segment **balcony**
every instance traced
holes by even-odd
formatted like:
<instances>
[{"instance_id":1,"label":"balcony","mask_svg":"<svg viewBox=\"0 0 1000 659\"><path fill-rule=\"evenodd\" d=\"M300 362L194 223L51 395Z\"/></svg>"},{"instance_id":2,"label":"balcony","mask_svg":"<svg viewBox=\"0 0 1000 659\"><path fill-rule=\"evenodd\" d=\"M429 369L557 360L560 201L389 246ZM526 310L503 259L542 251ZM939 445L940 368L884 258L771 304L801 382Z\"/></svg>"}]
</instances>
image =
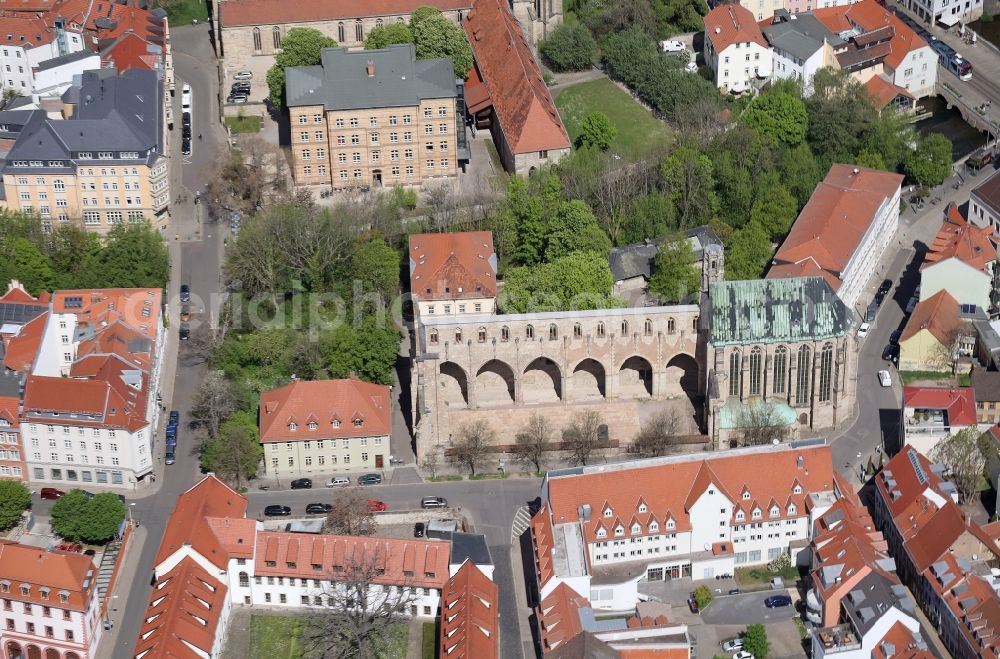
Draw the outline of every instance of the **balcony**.
<instances>
[{"instance_id":1,"label":"balcony","mask_svg":"<svg viewBox=\"0 0 1000 659\"><path fill-rule=\"evenodd\" d=\"M813 633L817 642L822 646L824 655L833 654L843 652L861 650L862 644L860 640L849 624L841 624L835 626L814 630Z\"/></svg>"}]
</instances>

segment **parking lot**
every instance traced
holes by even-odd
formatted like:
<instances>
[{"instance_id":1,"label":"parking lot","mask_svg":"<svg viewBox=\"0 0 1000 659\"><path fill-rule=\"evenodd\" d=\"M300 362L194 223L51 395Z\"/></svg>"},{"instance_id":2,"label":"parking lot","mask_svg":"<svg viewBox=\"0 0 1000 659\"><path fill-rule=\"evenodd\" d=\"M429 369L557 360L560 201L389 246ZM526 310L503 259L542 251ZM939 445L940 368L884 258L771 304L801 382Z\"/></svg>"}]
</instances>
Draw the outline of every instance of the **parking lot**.
<instances>
[{"instance_id":1,"label":"parking lot","mask_svg":"<svg viewBox=\"0 0 1000 659\"><path fill-rule=\"evenodd\" d=\"M792 596L793 602L792 606L768 608L764 605L764 600L769 596L780 593L784 594L785 591L766 591L736 595L716 597L701 613L702 620L706 623L715 625L736 624L770 623L789 619L796 615L794 600L798 598L794 591L787 593Z\"/></svg>"}]
</instances>

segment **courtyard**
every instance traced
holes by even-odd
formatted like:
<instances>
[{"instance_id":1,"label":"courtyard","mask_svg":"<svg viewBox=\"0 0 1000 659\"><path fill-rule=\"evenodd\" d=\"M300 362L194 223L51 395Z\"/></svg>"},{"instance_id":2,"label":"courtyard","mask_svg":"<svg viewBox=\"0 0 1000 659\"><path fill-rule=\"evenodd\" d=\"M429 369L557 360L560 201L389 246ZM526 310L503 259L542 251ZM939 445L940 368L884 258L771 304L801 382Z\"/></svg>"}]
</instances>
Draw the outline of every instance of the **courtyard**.
<instances>
[{"instance_id":1,"label":"courtyard","mask_svg":"<svg viewBox=\"0 0 1000 659\"><path fill-rule=\"evenodd\" d=\"M223 659L245 659L249 657L267 657L271 659L307 659L323 656L319 648L315 647L309 637L310 617L287 612L270 611L266 612L236 607L231 614L226 644L222 654ZM375 656L381 659L394 659L406 657L411 627L422 631L420 626L412 626L408 620L401 620L392 626L389 640L375 649Z\"/></svg>"}]
</instances>

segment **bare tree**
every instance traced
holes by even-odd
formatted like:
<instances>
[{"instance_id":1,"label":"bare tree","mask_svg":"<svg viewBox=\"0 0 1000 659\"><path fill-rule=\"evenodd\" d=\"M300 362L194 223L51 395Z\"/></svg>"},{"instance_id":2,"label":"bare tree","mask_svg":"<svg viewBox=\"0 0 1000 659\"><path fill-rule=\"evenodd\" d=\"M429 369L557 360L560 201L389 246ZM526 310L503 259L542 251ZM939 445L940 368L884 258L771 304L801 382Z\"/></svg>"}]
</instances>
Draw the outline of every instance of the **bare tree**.
<instances>
[{"instance_id":1,"label":"bare tree","mask_svg":"<svg viewBox=\"0 0 1000 659\"><path fill-rule=\"evenodd\" d=\"M470 470L472 476L476 476L476 468L480 464L487 454L494 452L494 447L496 443L496 433L486 420L480 420L463 425L452 442L451 450L448 456L450 462L466 467Z\"/></svg>"},{"instance_id":2,"label":"bare tree","mask_svg":"<svg viewBox=\"0 0 1000 659\"><path fill-rule=\"evenodd\" d=\"M619 234L623 226L629 210L638 197L649 194L655 186L659 174L657 164L651 160L638 162L614 167L606 164L602 175L597 178L590 190L589 198L601 225L608 234L614 244L618 243Z\"/></svg>"},{"instance_id":3,"label":"bare tree","mask_svg":"<svg viewBox=\"0 0 1000 659\"><path fill-rule=\"evenodd\" d=\"M431 478L436 478L436 470L439 465L439 455L437 450L432 450L428 452L420 466L425 470L431 472Z\"/></svg>"},{"instance_id":4,"label":"bare tree","mask_svg":"<svg viewBox=\"0 0 1000 659\"><path fill-rule=\"evenodd\" d=\"M332 502L333 507L327 515L326 524L328 532L344 535L369 535L375 529L375 519L374 514L369 505L369 498L362 488L354 486L341 490Z\"/></svg>"},{"instance_id":5,"label":"bare tree","mask_svg":"<svg viewBox=\"0 0 1000 659\"><path fill-rule=\"evenodd\" d=\"M653 457L663 455L676 449L680 443L683 425L681 417L675 408L659 410L648 422L644 424L633 442L633 447L640 455Z\"/></svg>"},{"instance_id":6,"label":"bare tree","mask_svg":"<svg viewBox=\"0 0 1000 659\"><path fill-rule=\"evenodd\" d=\"M222 423L236 410L237 400L232 384L222 370L212 370L207 373L195 393L191 413L193 418L205 427L211 439L218 437Z\"/></svg>"},{"instance_id":7,"label":"bare tree","mask_svg":"<svg viewBox=\"0 0 1000 659\"><path fill-rule=\"evenodd\" d=\"M571 425L563 430L564 443L571 452L571 459L575 464L586 465L594 451L599 447L603 422L601 415L592 409L574 415Z\"/></svg>"},{"instance_id":8,"label":"bare tree","mask_svg":"<svg viewBox=\"0 0 1000 659\"><path fill-rule=\"evenodd\" d=\"M978 492L984 476L986 459L979 445L980 431L973 426L955 433L940 441L931 451L931 459L946 466L947 476L956 486L963 502L971 500Z\"/></svg>"},{"instance_id":9,"label":"bare tree","mask_svg":"<svg viewBox=\"0 0 1000 659\"><path fill-rule=\"evenodd\" d=\"M542 456L547 449L551 438L552 430L550 422L542 414L534 413L529 419L527 423L516 436L516 444L514 451L516 460L527 465L533 465L536 472L542 472Z\"/></svg>"},{"instance_id":10,"label":"bare tree","mask_svg":"<svg viewBox=\"0 0 1000 659\"><path fill-rule=\"evenodd\" d=\"M790 426L782 420L777 405L764 401L752 401L742 406L737 418L737 438L741 445L746 446L762 445L770 443L774 440L784 440L789 436Z\"/></svg>"},{"instance_id":11,"label":"bare tree","mask_svg":"<svg viewBox=\"0 0 1000 659\"><path fill-rule=\"evenodd\" d=\"M331 572L327 574L327 586L322 590L328 605L326 610L309 619L304 635L312 657L319 659L369 659L380 656L389 656L393 628L409 611L417 596L417 590L411 579L404 583L387 583L386 573L395 559L390 554L389 544L384 542L372 542L355 546L345 554L344 565L334 564Z\"/></svg>"},{"instance_id":12,"label":"bare tree","mask_svg":"<svg viewBox=\"0 0 1000 659\"><path fill-rule=\"evenodd\" d=\"M239 148L223 153L214 165L215 174L210 177L205 189L206 201L215 216L224 216L226 211L238 211L246 215L252 215L266 206L293 201L298 192L289 182L289 172L286 157L280 148L257 137L240 139Z\"/></svg>"}]
</instances>

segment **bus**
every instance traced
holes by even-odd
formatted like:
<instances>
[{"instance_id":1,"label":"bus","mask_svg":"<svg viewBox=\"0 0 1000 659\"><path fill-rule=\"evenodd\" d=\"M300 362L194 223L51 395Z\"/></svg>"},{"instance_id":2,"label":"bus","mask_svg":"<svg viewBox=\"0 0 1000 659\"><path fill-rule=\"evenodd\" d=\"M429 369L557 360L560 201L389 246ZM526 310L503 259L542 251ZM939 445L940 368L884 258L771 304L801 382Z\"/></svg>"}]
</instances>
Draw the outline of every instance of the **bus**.
<instances>
[{"instance_id":1,"label":"bus","mask_svg":"<svg viewBox=\"0 0 1000 659\"><path fill-rule=\"evenodd\" d=\"M960 55L956 53L949 57L944 55L940 57L942 66L958 77L961 81L968 81L972 79L973 73L973 67L971 63L966 60Z\"/></svg>"}]
</instances>

